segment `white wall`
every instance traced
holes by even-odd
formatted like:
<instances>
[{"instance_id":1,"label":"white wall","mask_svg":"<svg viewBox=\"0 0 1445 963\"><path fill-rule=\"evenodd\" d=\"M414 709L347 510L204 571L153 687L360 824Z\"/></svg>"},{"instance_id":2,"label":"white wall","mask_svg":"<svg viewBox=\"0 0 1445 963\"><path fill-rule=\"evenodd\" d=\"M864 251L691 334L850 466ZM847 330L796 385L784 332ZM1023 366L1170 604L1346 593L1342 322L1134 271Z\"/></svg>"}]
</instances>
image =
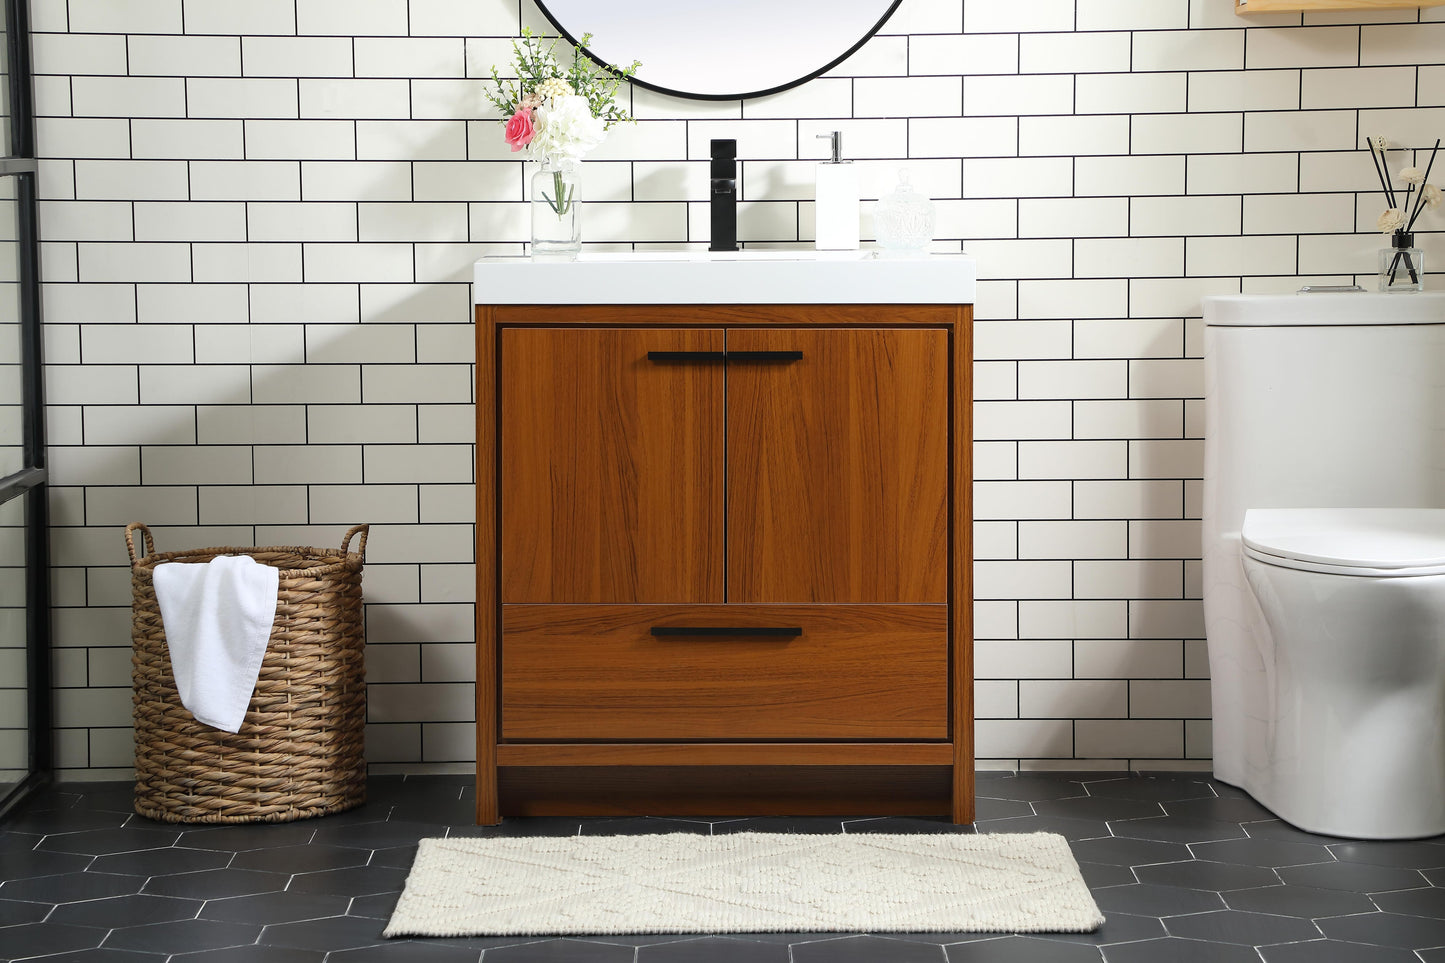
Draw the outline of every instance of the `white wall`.
<instances>
[{"instance_id":1,"label":"white wall","mask_svg":"<svg viewBox=\"0 0 1445 963\"><path fill-rule=\"evenodd\" d=\"M586 164L584 236L600 248L705 242L708 139L736 136L743 165L743 240L808 242L816 133L839 128L873 198L889 189L901 160L939 204L938 250L966 250L980 259L976 379L978 756L991 764L1078 767L1208 766L1210 706L1199 600L1201 295L1370 279L1381 200L1361 138L1374 132L1417 147L1445 133L1445 10L1236 18L1230 0L906 0L883 34L824 79L746 104L693 102L635 91L636 126L618 129ZM519 252L527 231L523 164L507 151L477 79L511 58L507 38L543 22L528 0L34 0L53 496L60 766L69 774L115 775L130 766L129 581L121 529L131 519L152 524L162 551L218 544L336 544L350 523L373 523L367 572L371 761L398 769L467 764L472 757L472 391L468 275L477 256ZM1441 233L1421 234L1433 271L1445 262Z\"/></svg>"}]
</instances>

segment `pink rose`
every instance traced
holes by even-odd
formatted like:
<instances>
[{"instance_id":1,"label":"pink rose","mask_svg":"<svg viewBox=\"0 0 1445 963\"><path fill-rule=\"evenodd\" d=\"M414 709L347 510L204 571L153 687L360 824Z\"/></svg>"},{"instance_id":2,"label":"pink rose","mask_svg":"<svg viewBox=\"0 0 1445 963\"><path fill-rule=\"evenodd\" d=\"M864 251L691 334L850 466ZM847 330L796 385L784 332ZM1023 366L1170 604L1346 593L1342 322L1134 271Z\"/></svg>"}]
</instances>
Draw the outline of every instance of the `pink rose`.
<instances>
[{"instance_id":1,"label":"pink rose","mask_svg":"<svg viewBox=\"0 0 1445 963\"><path fill-rule=\"evenodd\" d=\"M531 107L519 107L506 124L504 139L511 147L512 152L520 151L531 142L535 134Z\"/></svg>"}]
</instances>

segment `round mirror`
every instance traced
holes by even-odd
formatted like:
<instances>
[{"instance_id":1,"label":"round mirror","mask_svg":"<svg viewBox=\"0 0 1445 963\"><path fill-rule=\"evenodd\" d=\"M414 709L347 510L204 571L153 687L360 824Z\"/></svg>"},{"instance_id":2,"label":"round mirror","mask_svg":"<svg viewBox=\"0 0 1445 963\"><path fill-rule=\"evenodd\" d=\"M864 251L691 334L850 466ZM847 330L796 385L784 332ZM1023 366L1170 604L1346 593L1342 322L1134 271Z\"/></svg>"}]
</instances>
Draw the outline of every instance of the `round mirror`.
<instances>
[{"instance_id":1,"label":"round mirror","mask_svg":"<svg viewBox=\"0 0 1445 963\"><path fill-rule=\"evenodd\" d=\"M664 0L547 0L536 5L568 40L578 45L583 34L593 35L587 54L605 66L642 62L632 82L664 93L698 99L738 99L777 92L812 79L845 59L879 30L901 0L717 0L704 4Z\"/></svg>"}]
</instances>

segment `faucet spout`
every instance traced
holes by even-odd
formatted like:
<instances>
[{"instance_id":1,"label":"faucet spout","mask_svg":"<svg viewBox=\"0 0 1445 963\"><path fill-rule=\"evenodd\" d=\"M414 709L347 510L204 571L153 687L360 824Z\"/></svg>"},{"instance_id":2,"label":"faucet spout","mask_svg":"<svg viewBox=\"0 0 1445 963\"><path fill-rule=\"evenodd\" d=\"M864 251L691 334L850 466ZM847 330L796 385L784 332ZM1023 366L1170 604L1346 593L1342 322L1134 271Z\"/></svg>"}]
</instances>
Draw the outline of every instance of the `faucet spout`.
<instances>
[{"instance_id":1,"label":"faucet spout","mask_svg":"<svg viewBox=\"0 0 1445 963\"><path fill-rule=\"evenodd\" d=\"M737 236L737 194L736 139L712 139L711 144L710 219L711 223L709 251L738 251Z\"/></svg>"}]
</instances>

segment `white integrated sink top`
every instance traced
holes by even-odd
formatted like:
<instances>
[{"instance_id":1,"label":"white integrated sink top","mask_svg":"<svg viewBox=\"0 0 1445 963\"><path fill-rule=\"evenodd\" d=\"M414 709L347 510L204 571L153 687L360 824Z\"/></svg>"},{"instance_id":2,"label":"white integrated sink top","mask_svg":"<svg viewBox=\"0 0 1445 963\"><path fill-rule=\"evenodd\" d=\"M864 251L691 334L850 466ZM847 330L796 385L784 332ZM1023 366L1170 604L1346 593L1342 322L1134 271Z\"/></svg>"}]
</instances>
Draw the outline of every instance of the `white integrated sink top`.
<instances>
[{"instance_id":1,"label":"white integrated sink top","mask_svg":"<svg viewBox=\"0 0 1445 963\"><path fill-rule=\"evenodd\" d=\"M977 273L975 259L963 254L892 256L870 249L854 251L764 250L721 252L681 250L582 255L577 261L533 260L522 257L488 257L475 262L474 304L744 304L901 303L970 304L975 300Z\"/></svg>"}]
</instances>

